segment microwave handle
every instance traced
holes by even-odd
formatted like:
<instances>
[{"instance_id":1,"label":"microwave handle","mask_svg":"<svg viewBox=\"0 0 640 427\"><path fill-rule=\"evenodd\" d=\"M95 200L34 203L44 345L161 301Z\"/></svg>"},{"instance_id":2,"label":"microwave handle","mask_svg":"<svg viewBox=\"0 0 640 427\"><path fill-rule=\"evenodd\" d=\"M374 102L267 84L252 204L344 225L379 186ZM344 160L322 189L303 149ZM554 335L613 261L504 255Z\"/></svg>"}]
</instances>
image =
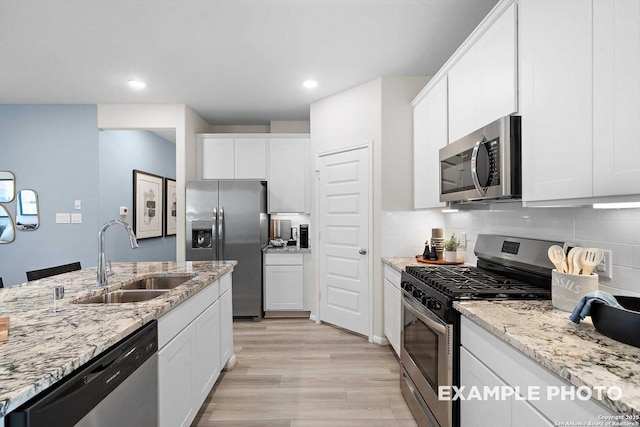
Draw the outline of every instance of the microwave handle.
<instances>
[{"instance_id":1,"label":"microwave handle","mask_svg":"<svg viewBox=\"0 0 640 427\"><path fill-rule=\"evenodd\" d=\"M486 193L486 189L480 184L478 175L477 164L478 153L481 145L484 141L484 139L476 142L472 152L471 165L471 175L474 185L476 189L480 194L480 196L484 196Z\"/></svg>"}]
</instances>

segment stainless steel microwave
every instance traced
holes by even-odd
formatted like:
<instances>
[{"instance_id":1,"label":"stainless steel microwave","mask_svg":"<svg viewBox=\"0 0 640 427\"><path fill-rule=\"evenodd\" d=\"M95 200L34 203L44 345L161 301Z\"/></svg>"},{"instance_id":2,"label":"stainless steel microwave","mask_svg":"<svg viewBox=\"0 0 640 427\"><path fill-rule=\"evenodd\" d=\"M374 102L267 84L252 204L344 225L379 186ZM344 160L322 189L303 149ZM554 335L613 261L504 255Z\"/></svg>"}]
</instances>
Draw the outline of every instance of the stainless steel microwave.
<instances>
[{"instance_id":1,"label":"stainless steel microwave","mask_svg":"<svg viewBox=\"0 0 640 427\"><path fill-rule=\"evenodd\" d=\"M521 121L519 116L507 116L501 118L461 139L454 142L439 150L440 176L440 202L458 202L487 201L503 199L514 199L521 198Z\"/></svg>"}]
</instances>

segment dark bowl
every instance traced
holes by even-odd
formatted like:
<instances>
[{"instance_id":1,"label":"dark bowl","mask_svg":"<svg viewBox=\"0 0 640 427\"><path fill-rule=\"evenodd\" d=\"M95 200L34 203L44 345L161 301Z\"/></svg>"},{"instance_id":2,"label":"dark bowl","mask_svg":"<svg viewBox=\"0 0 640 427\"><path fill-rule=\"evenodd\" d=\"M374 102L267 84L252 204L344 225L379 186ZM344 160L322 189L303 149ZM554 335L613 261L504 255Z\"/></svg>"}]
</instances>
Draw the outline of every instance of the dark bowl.
<instances>
[{"instance_id":1,"label":"dark bowl","mask_svg":"<svg viewBox=\"0 0 640 427\"><path fill-rule=\"evenodd\" d=\"M591 311L591 317L596 330L610 338L640 348L640 298L635 297L615 296L617 300L625 309L616 308L605 304L597 303L592 304Z\"/></svg>"}]
</instances>

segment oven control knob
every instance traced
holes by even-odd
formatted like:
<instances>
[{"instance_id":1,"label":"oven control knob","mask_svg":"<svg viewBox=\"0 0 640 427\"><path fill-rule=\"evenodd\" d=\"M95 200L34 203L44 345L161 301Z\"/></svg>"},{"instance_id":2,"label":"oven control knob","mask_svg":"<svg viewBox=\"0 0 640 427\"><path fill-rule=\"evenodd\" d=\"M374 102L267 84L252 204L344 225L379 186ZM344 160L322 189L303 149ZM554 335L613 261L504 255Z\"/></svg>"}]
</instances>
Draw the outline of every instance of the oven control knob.
<instances>
[{"instance_id":1,"label":"oven control knob","mask_svg":"<svg viewBox=\"0 0 640 427\"><path fill-rule=\"evenodd\" d=\"M401 285L403 289L410 293L411 293L413 289L413 285L407 282L403 282Z\"/></svg>"},{"instance_id":2,"label":"oven control knob","mask_svg":"<svg viewBox=\"0 0 640 427\"><path fill-rule=\"evenodd\" d=\"M420 300L424 294L423 290L415 289L413 291L413 295L416 299Z\"/></svg>"},{"instance_id":3,"label":"oven control knob","mask_svg":"<svg viewBox=\"0 0 640 427\"><path fill-rule=\"evenodd\" d=\"M427 308L433 310L440 310L441 308L441 303L434 299L430 299L427 303Z\"/></svg>"}]
</instances>

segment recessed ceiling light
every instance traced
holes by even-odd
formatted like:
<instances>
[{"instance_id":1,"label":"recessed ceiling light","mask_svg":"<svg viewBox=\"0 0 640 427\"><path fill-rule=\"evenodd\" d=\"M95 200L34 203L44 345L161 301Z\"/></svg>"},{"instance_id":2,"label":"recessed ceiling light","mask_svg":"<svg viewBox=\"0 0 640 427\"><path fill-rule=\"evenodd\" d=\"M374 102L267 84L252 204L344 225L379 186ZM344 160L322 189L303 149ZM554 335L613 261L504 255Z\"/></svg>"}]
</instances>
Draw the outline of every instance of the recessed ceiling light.
<instances>
[{"instance_id":1,"label":"recessed ceiling light","mask_svg":"<svg viewBox=\"0 0 640 427\"><path fill-rule=\"evenodd\" d=\"M138 80L129 80L128 83L131 88L136 89L143 89L146 87L146 83L142 81Z\"/></svg>"},{"instance_id":2,"label":"recessed ceiling light","mask_svg":"<svg viewBox=\"0 0 640 427\"><path fill-rule=\"evenodd\" d=\"M303 82L303 86L310 89L313 88L317 87L318 83L317 81L313 80L307 80Z\"/></svg>"}]
</instances>

